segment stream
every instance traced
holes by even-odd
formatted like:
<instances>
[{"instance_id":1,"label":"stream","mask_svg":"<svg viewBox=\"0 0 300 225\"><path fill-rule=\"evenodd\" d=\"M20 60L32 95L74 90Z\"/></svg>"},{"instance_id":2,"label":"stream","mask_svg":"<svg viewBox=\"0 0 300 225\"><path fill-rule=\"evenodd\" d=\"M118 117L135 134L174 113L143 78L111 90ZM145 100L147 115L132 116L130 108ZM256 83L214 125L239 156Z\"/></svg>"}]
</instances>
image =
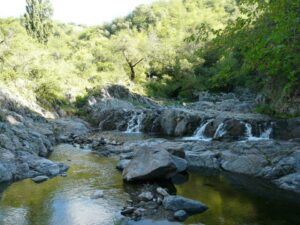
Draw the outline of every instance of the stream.
<instances>
[{"instance_id":1,"label":"stream","mask_svg":"<svg viewBox=\"0 0 300 225\"><path fill-rule=\"evenodd\" d=\"M1 187L0 216L0 225L113 225L117 215L130 197L127 192L128 188L123 182L121 173L115 169L117 161L112 158L100 157L88 150L84 150L65 144L57 146L50 160L63 162L70 166L67 177L56 177L40 184L36 184L29 179ZM175 185L178 194L193 199L198 200L209 206L209 210L202 214L190 217L184 224L203 223L207 225L300 225L300 197L278 189L262 181L228 174L221 174L210 171L191 170L187 182ZM99 199L91 199L91 195L97 190L104 190L104 197ZM138 224L154 224L149 221L135 223ZM157 224L169 224L165 222L157 222Z\"/></svg>"}]
</instances>

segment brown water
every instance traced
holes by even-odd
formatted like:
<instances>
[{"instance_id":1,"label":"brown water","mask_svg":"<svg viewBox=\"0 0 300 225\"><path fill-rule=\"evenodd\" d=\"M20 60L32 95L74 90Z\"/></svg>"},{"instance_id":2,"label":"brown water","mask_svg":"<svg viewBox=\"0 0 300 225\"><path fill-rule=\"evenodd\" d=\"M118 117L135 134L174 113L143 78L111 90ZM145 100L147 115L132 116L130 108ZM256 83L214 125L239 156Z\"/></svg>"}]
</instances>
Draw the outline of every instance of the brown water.
<instances>
[{"instance_id":1,"label":"brown water","mask_svg":"<svg viewBox=\"0 0 300 225\"><path fill-rule=\"evenodd\" d=\"M114 225L114 220L129 196L125 191L129 189L124 186L120 172L115 169L116 160L99 157L88 151L81 150L68 145L59 145L50 159L64 162L70 166L67 177L57 177L41 184L35 184L30 179L15 183L4 189L1 195L0 208L0 225ZM186 224L198 223L202 222L207 225L300 225L300 204L296 196L278 190L259 181L251 180L233 176L214 174L201 171L202 172L191 172L187 183L176 185L177 194L201 201L209 206L209 210L203 214L190 217ZM94 190L104 190L105 197L97 200L92 200L90 197ZM142 223L136 223L140 225L151 225L151 219ZM157 222L158 225L169 223Z\"/></svg>"}]
</instances>

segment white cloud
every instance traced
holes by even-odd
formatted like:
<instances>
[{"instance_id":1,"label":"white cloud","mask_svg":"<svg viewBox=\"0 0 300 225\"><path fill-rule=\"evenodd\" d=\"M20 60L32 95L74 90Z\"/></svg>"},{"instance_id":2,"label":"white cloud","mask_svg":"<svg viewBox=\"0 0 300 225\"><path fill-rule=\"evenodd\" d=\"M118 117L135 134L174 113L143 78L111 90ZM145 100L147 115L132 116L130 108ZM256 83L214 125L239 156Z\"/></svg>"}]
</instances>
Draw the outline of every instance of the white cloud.
<instances>
[{"instance_id":1,"label":"white cloud","mask_svg":"<svg viewBox=\"0 0 300 225\"><path fill-rule=\"evenodd\" d=\"M99 24L104 22L108 22L117 17L127 15L131 11L137 6L141 4L146 4L154 1L152 0L51 0L54 8L54 19L65 22L71 22L90 25L94 25ZM17 17L23 15L25 10L25 0L0 0L1 7L0 8L0 17L4 18L10 16Z\"/></svg>"}]
</instances>

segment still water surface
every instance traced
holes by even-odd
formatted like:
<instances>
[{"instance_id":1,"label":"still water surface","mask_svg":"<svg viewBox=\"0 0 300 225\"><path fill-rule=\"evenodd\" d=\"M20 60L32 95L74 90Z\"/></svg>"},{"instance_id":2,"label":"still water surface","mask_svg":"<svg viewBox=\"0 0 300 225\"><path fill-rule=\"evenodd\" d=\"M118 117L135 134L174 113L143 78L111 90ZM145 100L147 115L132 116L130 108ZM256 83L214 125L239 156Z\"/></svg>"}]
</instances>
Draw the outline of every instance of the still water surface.
<instances>
[{"instance_id":1,"label":"still water surface","mask_svg":"<svg viewBox=\"0 0 300 225\"><path fill-rule=\"evenodd\" d=\"M3 189L1 194L0 209L0 225L114 225L114 219L125 203L129 196L126 192L127 188L123 183L121 175L115 168L116 163L114 159L99 157L89 151L84 151L68 145L59 145L51 156L51 160L64 162L70 166L67 177L57 177L41 184L35 184L30 179L15 183ZM185 224L202 223L209 225L300 225L300 201L295 198L287 199L283 193L268 187L257 190L263 185L250 180L225 175L213 174L205 172L191 172L187 182L176 186L177 194L201 201L209 206L209 210L203 214L191 217ZM93 201L90 197L94 191L100 189L104 191L106 197ZM159 222L156 224L164 224Z\"/></svg>"}]
</instances>

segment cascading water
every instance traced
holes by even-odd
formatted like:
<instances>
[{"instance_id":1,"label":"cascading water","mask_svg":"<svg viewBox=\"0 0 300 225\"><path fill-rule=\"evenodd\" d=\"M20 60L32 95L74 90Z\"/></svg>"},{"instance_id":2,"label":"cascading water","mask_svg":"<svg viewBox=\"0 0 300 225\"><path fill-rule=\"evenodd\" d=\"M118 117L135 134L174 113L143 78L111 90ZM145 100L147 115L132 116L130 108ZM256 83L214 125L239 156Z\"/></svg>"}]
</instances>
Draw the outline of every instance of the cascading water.
<instances>
[{"instance_id":1,"label":"cascading water","mask_svg":"<svg viewBox=\"0 0 300 225\"><path fill-rule=\"evenodd\" d=\"M126 129L125 133L141 133L140 129L141 129L142 122L144 118L144 113L142 112L134 112L131 119L130 119L128 123L127 130Z\"/></svg>"},{"instance_id":2,"label":"cascading water","mask_svg":"<svg viewBox=\"0 0 300 225\"><path fill-rule=\"evenodd\" d=\"M246 131L246 137L249 138L253 137L252 132L252 127L249 123L245 123Z\"/></svg>"},{"instance_id":3,"label":"cascading water","mask_svg":"<svg viewBox=\"0 0 300 225\"><path fill-rule=\"evenodd\" d=\"M197 129L192 137L187 137L183 139L186 140L195 140L206 141L210 141L213 139L211 138L206 137L204 133L206 129L206 128L209 124L210 123L213 121L211 120L208 121L204 123L201 123L200 127Z\"/></svg>"},{"instance_id":4,"label":"cascading water","mask_svg":"<svg viewBox=\"0 0 300 225\"><path fill-rule=\"evenodd\" d=\"M260 138L261 139L265 140L269 140L271 135L273 131L272 127L267 128L264 132L261 133Z\"/></svg>"},{"instance_id":5,"label":"cascading water","mask_svg":"<svg viewBox=\"0 0 300 225\"><path fill-rule=\"evenodd\" d=\"M218 138L222 137L226 134L225 125L226 124L223 123L219 124L219 125L214 135L214 138Z\"/></svg>"},{"instance_id":6,"label":"cascading water","mask_svg":"<svg viewBox=\"0 0 300 225\"><path fill-rule=\"evenodd\" d=\"M269 140L272 132L273 131L272 127L267 128L266 130L261 133L259 137L255 136L253 136L252 132L252 128L251 124L247 123L245 123L246 131L246 136L247 140L254 141L265 140Z\"/></svg>"}]
</instances>

